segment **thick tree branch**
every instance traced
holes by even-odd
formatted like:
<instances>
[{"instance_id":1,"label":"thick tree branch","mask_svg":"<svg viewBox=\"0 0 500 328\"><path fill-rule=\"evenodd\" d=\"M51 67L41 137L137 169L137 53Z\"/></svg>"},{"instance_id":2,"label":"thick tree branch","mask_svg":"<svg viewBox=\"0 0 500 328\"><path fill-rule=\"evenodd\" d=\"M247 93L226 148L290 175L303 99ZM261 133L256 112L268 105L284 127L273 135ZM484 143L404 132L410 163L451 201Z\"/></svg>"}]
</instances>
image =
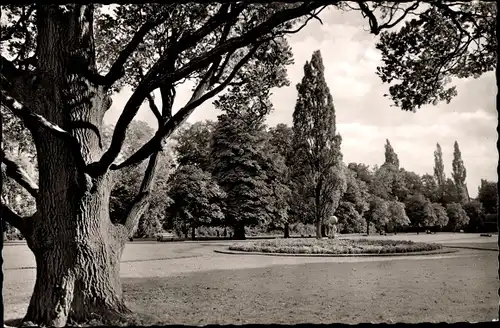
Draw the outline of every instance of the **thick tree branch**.
<instances>
[{"instance_id":1,"label":"thick tree branch","mask_svg":"<svg viewBox=\"0 0 500 328\"><path fill-rule=\"evenodd\" d=\"M166 8L157 18L148 21L142 25L122 51L119 54L116 60L112 65L108 73L102 78L100 82L107 87L111 86L124 75L124 67L127 61L131 56L143 40L146 35L153 29L157 26L164 22L169 16L169 12Z\"/></svg>"},{"instance_id":2,"label":"thick tree branch","mask_svg":"<svg viewBox=\"0 0 500 328\"><path fill-rule=\"evenodd\" d=\"M392 22L396 10L393 8L395 4L391 7L390 12L390 16L389 20L385 23L379 25L378 20L375 16L373 12L366 3L365 1L358 1L359 7L365 17L368 17L369 21L370 29L371 33L377 35L384 29L389 29L395 26L400 22L412 11L418 8L420 4L420 1L417 1L410 6L406 9L404 11L401 15L396 21Z\"/></svg>"},{"instance_id":3,"label":"thick tree branch","mask_svg":"<svg viewBox=\"0 0 500 328\"><path fill-rule=\"evenodd\" d=\"M5 170L6 175L11 178L15 181L25 189L36 199L38 199L38 188L37 184L33 181L29 175L23 168L13 161L6 157L5 151L0 150L0 154L2 166L2 170Z\"/></svg>"},{"instance_id":4,"label":"thick tree branch","mask_svg":"<svg viewBox=\"0 0 500 328\"><path fill-rule=\"evenodd\" d=\"M248 62L257 50L261 43L253 47L235 66L233 70L226 80L213 89L202 95L205 91L207 86L207 81L211 78L208 75L202 80L193 94L189 102L175 114L173 118L169 120L166 124L159 128L154 137L127 159L123 162L117 165L112 165L109 169L116 170L129 166L137 164L145 159L160 148L162 140L172 134L175 129L185 121L194 110L198 106L208 99L214 96L223 90L231 81L243 65Z\"/></svg>"},{"instance_id":5,"label":"thick tree branch","mask_svg":"<svg viewBox=\"0 0 500 328\"><path fill-rule=\"evenodd\" d=\"M49 121L40 115L32 112L8 95L2 92L3 97L2 102L5 106L11 110L13 114L22 119L26 126L27 127L32 130L41 127L50 131L54 135L68 142L68 145L74 156L75 163L82 173L86 171L86 164L80 151L80 145L77 139L70 133L53 123Z\"/></svg>"},{"instance_id":6,"label":"thick tree branch","mask_svg":"<svg viewBox=\"0 0 500 328\"><path fill-rule=\"evenodd\" d=\"M127 103L116 125L110 146L99 161L91 164L90 169L96 174L102 174L109 168L118 155L124 141L127 128L131 121L132 121L148 93L161 86L170 85L174 85L176 81L189 76L195 71L204 69L215 62L219 62L224 54L245 46L253 42L263 35L267 34L274 28L287 21L296 17L304 15L315 9L324 5L324 3L316 2L308 2L296 8L290 9L274 14L270 19L254 28L242 36L233 38L216 47L204 55L200 58L191 60L189 64L178 70L160 69L164 68L172 62L176 60L180 49L184 49L188 44L195 44L197 39L212 31L221 25L225 21L220 11L220 17L212 19L210 24L206 23L206 27L202 27L196 32L185 37L181 38L182 42L178 42L170 48L165 57L156 63L149 71L134 92ZM160 138L155 141L155 149L161 145ZM165 74L158 74L161 72L168 72ZM189 109L190 113L195 107ZM146 156L142 160L148 157L150 153Z\"/></svg>"},{"instance_id":7,"label":"thick tree branch","mask_svg":"<svg viewBox=\"0 0 500 328\"><path fill-rule=\"evenodd\" d=\"M149 106L151 110L157 119L160 124L162 120L162 116L159 110L154 101L153 95L149 94L148 93L147 97L149 104Z\"/></svg>"},{"instance_id":8,"label":"thick tree branch","mask_svg":"<svg viewBox=\"0 0 500 328\"><path fill-rule=\"evenodd\" d=\"M33 96L33 94L31 86L36 76L31 72L18 69L12 62L5 58L6 57L1 56L1 64L0 68L1 82L2 91L6 92L11 96L17 99L26 104L29 104Z\"/></svg>"},{"instance_id":9,"label":"thick tree branch","mask_svg":"<svg viewBox=\"0 0 500 328\"><path fill-rule=\"evenodd\" d=\"M125 220L124 225L129 234L130 235L137 224L138 220L144 213L146 211L149 204L149 197L151 189L153 185L155 175L159 156L159 152L157 151L151 155L138 193L134 200L131 208L127 214Z\"/></svg>"},{"instance_id":10,"label":"thick tree branch","mask_svg":"<svg viewBox=\"0 0 500 328\"><path fill-rule=\"evenodd\" d=\"M32 224L32 218L30 217L25 218L20 216L12 210L7 206L0 202L0 214L1 218L17 229L22 233L25 238L29 238Z\"/></svg>"},{"instance_id":11,"label":"thick tree branch","mask_svg":"<svg viewBox=\"0 0 500 328\"><path fill-rule=\"evenodd\" d=\"M167 74L162 74L153 80L153 84L174 83L186 76L188 76L194 72L207 66L215 60L226 53L237 49L251 43L260 37L269 33L274 28L292 19L308 14L315 9L324 6L325 3L313 1L309 1L298 7L285 10L276 13L267 20L252 29L243 35L238 37L234 37L215 47L199 58L191 60L188 64L174 72L167 72Z\"/></svg>"},{"instance_id":12,"label":"thick tree branch","mask_svg":"<svg viewBox=\"0 0 500 328\"><path fill-rule=\"evenodd\" d=\"M161 86L160 88L160 92L162 100L162 116L163 122L162 124L167 120L171 119L172 115L172 108L176 93L175 88L172 86L169 87L165 86Z\"/></svg>"},{"instance_id":13,"label":"thick tree branch","mask_svg":"<svg viewBox=\"0 0 500 328\"><path fill-rule=\"evenodd\" d=\"M149 103L149 106L151 110L157 119L159 125L162 124L162 115L159 110L156 104L155 103L153 95L150 93L148 93L146 97ZM140 78L144 78L144 75L142 67L139 65L138 64L139 70L139 75L142 77Z\"/></svg>"}]
</instances>

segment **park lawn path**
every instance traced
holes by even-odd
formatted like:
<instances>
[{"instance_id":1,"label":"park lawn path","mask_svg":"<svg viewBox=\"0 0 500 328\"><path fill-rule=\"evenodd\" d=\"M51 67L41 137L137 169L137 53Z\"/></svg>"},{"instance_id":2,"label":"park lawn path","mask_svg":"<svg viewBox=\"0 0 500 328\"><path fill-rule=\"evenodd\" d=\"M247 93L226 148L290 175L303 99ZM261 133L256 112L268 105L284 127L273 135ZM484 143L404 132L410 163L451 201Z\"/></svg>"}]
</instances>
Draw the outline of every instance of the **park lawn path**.
<instances>
[{"instance_id":1,"label":"park lawn path","mask_svg":"<svg viewBox=\"0 0 500 328\"><path fill-rule=\"evenodd\" d=\"M265 285L272 281L272 285L280 286L284 298L312 300L316 297L322 301L320 289L309 296L307 277L315 277L315 271L309 272L305 268L316 268L321 271L328 270L341 270L345 267L358 268L367 265L372 268L383 263L407 263L407 268L418 268L431 265L434 271L439 271L433 281L443 281L443 286L438 292L445 296L450 289L456 300L457 293L464 290L464 303L470 309L457 311L459 317L470 315L470 319L487 316L496 311L498 300L493 296L495 304L491 306L489 290L495 295L498 284L496 278L497 252L461 249L458 253L430 256L414 256L410 259L402 257L368 258L317 258L269 257L254 255L243 256L219 254L214 253L213 249L222 249L228 247L232 242L213 242L155 243L130 243L125 249L121 267L121 275L124 280L125 295L131 295L130 306L139 311L148 304L144 300L149 298L133 291L140 285L148 290L157 284L158 299L150 299L151 304L168 299L170 304L160 303L161 314L169 313L162 320L166 322L197 324L197 321L216 323L223 322L228 323L251 322L244 309L240 309L243 314L233 321L224 314L226 304L238 307L254 297L243 292L236 294L210 294L215 298L224 300L225 295L235 297L232 302L219 304L220 309L205 313L206 319L201 319L188 315L192 309L199 308L203 311L209 306L201 299L196 299L200 293L196 290L206 276L205 290L214 292L209 284L221 279L228 283L233 282L251 288L253 292L263 289L258 285L250 285L259 279L251 272L267 272L270 280L259 282ZM25 314L35 279L34 259L26 245L5 246L3 251L4 263L4 283L3 290L5 313L5 320L20 318ZM371 271L375 275L387 275L393 278L387 281L387 277L379 277L364 289L370 291L376 286L382 289L399 281L410 286L415 283L405 271L383 271L388 269ZM272 305L265 296L255 305L264 304L266 309L272 309L277 306L275 315L266 314L269 322L320 322L322 321L304 321L308 316L283 316L286 320L280 321L278 308L286 312L292 306L285 302L284 306ZM173 303L179 305L182 300L186 309L183 315L187 315L186 319L178 318L169 311ZM352 271L339 271L333 280L329 278L321 283L331 286L335 281L345 279L344 275ZM454 270L461 270L462 274L468 273L465 284L454 284L455 275ZM280 277L281 271L294 273L288 275L288 283L284 285L272 280ZM352 281L348 280L344 285L344 290L331 292L348 295ZM292 294L291 285L303 286L303 292ZM446 261L448 277L439 269L441 261ZM472 281L484 290L484 294L472 290ZM411 323L411 315L407 317L394 314L394 308L389 317L408 319ZM334 318L347 323L353 321L339 314ZM469 270L454 269L454 260L459 265L465 265ZM413 304L397 306L411 312ZM421 289L427 292L425 285L419 282L415 291ZM175 299L165 298L164 295L178 295ZM187 294L176 294L175 290L184 290ZM395 294L392 299L401 299L401 294ZM260 313L258 308L253 307L252 313ZM461 321L448 318L439 321ZM463 236L463 242L472 240ZM324 315L317 318L332 319ZM336 313L345 306L339 305ZM363 294L364 299L373 294ZM487 240L476 238L475 242ZM461 241L453 238L453 243ZM303 277L298 280L291 277ZM296 307L294 311L303 311ZM444 318L442 314L435 318ZM246 276L251 280L245 282ZM492 244L492 238L487 241ZM194 279L191 285L189 279ZM371 308L370 304L363 304ZM315 310L322 311L320 307Z\"/></svg>"},{"instance_id":2,"label":"park lawn path","mask_svg":"<svg viewBox=\"0 0 500 328\"><path fill-rule=\"evenodd\" d=\"M497 318L498 310L496 259L494 251L472 257L417 260L378 261L342 263L311 263L295 265L276 265L268 267L197 272L166 278L124 278L125 298L135 311L159 317L163 324L186 324L190 325L213 324L331 323L336 322L352 324L367 322L403 322L407 323L432 322L488 321Z\"/></svg>"}]
</instances>

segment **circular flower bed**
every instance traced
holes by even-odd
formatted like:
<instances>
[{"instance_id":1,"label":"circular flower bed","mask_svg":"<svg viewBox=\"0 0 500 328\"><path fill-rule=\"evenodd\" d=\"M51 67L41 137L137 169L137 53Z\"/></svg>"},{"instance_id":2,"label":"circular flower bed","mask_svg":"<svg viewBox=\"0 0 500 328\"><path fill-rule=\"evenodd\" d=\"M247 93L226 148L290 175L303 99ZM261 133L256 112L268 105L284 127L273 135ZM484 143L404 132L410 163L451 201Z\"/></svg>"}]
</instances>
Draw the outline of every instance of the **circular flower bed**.
<instances>
[{"instance_id":1,"label":"circular flower bed","mask_svg":"<svg viewBox=\"0 0 500 328\"><path fill-rule=\"evenodd\" d=\"M442 249L442 245L438 244L433 244L421 243L410 241L388 240L376 240L360 239L356 240L346 239L307 239L281 239L267 240L231 245L229 249L235 251L273 253L306 254L371 254L394 253L402 253L432 251Z\"/></svg>"}]
</instances>

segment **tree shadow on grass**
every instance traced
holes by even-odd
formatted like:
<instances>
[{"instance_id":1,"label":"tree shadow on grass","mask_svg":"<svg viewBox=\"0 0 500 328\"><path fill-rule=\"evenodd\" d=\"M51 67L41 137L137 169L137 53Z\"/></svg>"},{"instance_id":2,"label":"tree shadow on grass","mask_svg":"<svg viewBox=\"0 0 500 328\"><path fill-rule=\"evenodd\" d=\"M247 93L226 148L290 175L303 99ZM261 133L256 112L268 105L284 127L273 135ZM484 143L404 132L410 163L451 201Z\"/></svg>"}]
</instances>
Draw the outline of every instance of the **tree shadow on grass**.
<instances>
[{"instance_id":1,"label":"tree shadow on grass","mask_svg":"<svg viewBox=\"0 0 500 328\"><path fill-rule=\"evenodd\" d=\"M86 323L68 323L65 327L111 327L144 326L162 326L161 319L155 316L150 314L138 313L134 313L125 316L119 320L112 321L108 322L104 322L99 320L92 320ZM4 327L21 327L23 318L19 318L15 319L11 319L4 322ZM22 327L38 327L35 325L26 324Z\"/></svg>"}]
</instances>

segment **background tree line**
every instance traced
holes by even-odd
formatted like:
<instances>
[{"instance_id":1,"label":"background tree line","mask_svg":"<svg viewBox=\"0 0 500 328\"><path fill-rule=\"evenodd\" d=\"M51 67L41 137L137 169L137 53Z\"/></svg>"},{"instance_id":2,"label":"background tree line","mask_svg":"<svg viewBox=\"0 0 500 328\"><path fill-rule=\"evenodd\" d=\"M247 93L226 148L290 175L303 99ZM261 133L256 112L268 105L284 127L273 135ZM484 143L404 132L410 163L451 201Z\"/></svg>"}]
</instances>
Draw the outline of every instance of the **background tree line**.
<instances>
[{"instance_id":1,"label":"background tree line","mask_svg":"<svg viewBox=\"0 0 500 328\"><path fill-rule=\"evenodd\" d=\"M458 142L454 144L451 178L445 176L442 150L438 142L434 155L434 173L421 175L402 168L396 152L387 139L385 146L385 162L371 167L362 163L347 163L342 162L341 139L335 129L335 108L323 75L324 70L320 52L316 51L304 67L304 78L297 86L299 95L293 117L293 127L282 124L268 128L263 122L272 105L269 101L269 86L277 81L250 88L234 88L214 103L224 113L215 121L201 121L193 124L185 123L176 133L160 154L158 162L158 172L148 208L140 218L133 237L154 237L158 232L171 231L184 238L221 235L224 230L238 239L250 234L275 233L324 236L330 215L338 216L339 233L358 233L420 231L426 230L479 232L496 230L497 195L495 182L481 180L477 198L470 199L466 184L466 172ZM111 219L118 222L129 209L139 188L146 167L144 163L127 170L121 171L112 190L110 202ZM8 120L12 133L5 136L10 143L3 149L35 177L37 171L33 147L21 132L21 122L13 117ZM134 121L129 127L120 157L127 158L154 135L154 130L143 121ZM22 188L6 179L2 200L21 213L28 215L34 210L31 198ZM8 239L21 238L19 232L7 224L5 232ZM106 126L103 135L103 143L109 146L113 126Z\"/></svg>"}]
</instances>

